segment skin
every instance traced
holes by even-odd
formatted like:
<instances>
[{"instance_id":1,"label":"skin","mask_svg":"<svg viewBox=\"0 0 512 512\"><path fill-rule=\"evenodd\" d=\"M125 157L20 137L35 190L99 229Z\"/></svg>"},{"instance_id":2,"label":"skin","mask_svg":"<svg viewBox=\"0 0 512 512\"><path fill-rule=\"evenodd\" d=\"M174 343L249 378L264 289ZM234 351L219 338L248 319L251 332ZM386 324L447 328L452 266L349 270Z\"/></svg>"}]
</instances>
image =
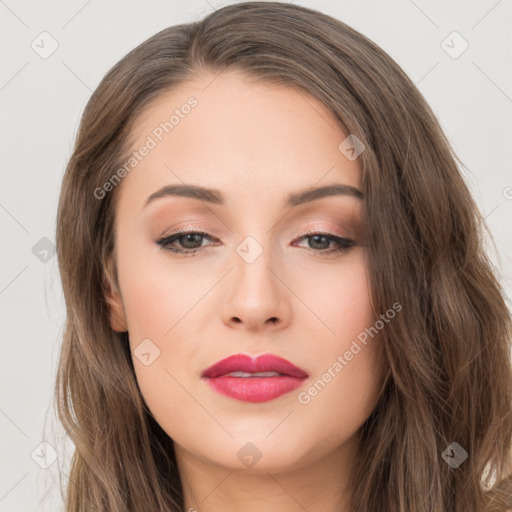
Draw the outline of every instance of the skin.
<instances>
[{"instance_id":1,"label":"skin","mask_svg":"<svg viewBox=\"0 0 512 512\"><path fill-rule=\"evenodd\" d=\"M337 148L346 136L328 110L311 97L287 87L251 82L239 73L229 72L216 77L206 74L157 98L135 123L133 150L143 145L149 133L193 95L199 103L123 180L116 207L115 254L120 290L108 289L112 329L129 332L132 353L147 338L161 353L148 367L133 356L136 376L144 398L157 421L173 440L184 489L186 510L211 511L324 511L344 510L346 485L359 445L359 429L374 408L381 390L381 344L376 336L308 404L300 404L297 395L310 387L350 346L359 333L375 322L367 279L361 199L345 195L327 197L292 208L283 207L287 194L312 186L340 183L361 189L359 160L350 161ZM311 376L300 388L266 403L247 403L215 393L200 376L203 369L236 352L254 355L270 353L286 358ZM214 188L223 192L227 203L219 206L192 198L164 196L143 207L147 197L165 185L185 183ZM212 236L195 242L203 247L191 257L172 254L155 243L158 239L192 223L191 231L203 231ZM312 228L356 240L356 245L342 253L324 254L338 244L303 236ZM258 258L249 264L235 250L247 236L252 236L263 249ZM249 441L261 452L261 458L249 469L236 455ZM182 238L171 245L184 249L193 245Z\"/></svg>"}]
</instances>

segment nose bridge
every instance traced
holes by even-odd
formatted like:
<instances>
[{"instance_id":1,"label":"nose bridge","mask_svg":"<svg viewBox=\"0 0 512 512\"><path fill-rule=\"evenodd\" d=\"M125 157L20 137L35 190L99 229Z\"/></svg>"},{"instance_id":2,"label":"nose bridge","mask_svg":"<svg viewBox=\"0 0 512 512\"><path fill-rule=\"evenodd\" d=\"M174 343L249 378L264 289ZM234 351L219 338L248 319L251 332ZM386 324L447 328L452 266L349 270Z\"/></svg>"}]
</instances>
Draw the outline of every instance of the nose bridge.
<instances>
[{"instance_id":1,"label":"nose bridge","mask_svg":"<svg viewBox=\"0 0 512 512\"><path fill-rule=\"evenodd\" d=\"M275 258L272 253L270 233L265 233L262 229L258 234L245 236L239 244L235 248L235 252L237 256L235 260L235 272L236 280L243 280L245 284L250 285L250 289L263 287L262 285L268 286L273 281L271 268L276 265Z\"/></svg>"},{"instance_id":2,"label":"nose bridge","mask_svg":"<svg viewBox=\"0 0 512 512\"><path fill-rule=\"evenodd\" d=\"M232 228L240 238L234 249L238 258L236 260L237 273L246 274L248 278L253 275L269 272L268 266L272 267L275 264L272 252L273 238L274 231L271 224L271 216L266 215L269 211L269 207L260 200L246 202L239 205L242 213L236 220ZM269 200L269 195L259 192L252 198L263 197Z\"/></svg>"},{"instance_id":3,"label":"nose bridge","mask_svg":"<svg viewBox=\"0 0 512 512\"><path fill-rule=\"evenodd\" d=\"M242 322L246 327L254 329L268 322L281 325L286 317L286 301L283 295L287 289L278 277L280 264L271 247L271 232L266 232L265 228L261 228L252 235L246 235L235 247L233 274L227 301L224 306L224 321L229 322L234 320L238 323Z\"/></svg>"}]
</instances>

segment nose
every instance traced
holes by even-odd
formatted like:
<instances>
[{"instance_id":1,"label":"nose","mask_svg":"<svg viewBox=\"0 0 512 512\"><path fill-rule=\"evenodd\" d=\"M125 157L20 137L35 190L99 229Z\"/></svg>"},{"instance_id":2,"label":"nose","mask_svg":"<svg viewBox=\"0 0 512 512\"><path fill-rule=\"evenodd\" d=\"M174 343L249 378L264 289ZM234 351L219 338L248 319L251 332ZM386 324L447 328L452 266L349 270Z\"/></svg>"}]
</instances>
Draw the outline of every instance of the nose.
<instances>
[{"instance_id":1,"label":"nose","mask_svg":"<svg viewBox=\"0 0 512 512\"><path fill-rule=\"evenodd\" d=\"M271 258L271 251L263 250L261 254L253 261L245 259L237 254L234 255L234 268L225 284L228 291L222 307L222 321L230 327L249 331L270 330L279 330L284 328L289 324L291 315L290 296L290 291L286 284L286 274L279 266L275 258Z\"/></svg>"}]
</instances>

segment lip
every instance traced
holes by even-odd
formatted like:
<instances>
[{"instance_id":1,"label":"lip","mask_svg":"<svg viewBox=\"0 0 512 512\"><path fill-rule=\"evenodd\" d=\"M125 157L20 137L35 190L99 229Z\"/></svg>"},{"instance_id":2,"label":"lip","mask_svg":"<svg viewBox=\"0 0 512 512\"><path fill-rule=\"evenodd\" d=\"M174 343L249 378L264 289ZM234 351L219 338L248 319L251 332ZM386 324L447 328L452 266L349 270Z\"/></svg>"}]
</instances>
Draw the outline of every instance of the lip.
<instances>
[{"instance_id":1,"label":"lip","mask_svg":"<svg viewBox=\"0 0 512 512\"><path fill-rule=\"evenodd\" d=\"M305 380L309 377L308 373L285 359L271 354L264 354L254 358L245 354L235 354L219 361L201 373L201 377L207 381L211 388L219 393L241 401L254 402L265 402L276 398L301 386ZM248 373L275 372L280 374L279 376L261 377L236 377L227 374L240 371Z\"/></svg>"}]
</instances>

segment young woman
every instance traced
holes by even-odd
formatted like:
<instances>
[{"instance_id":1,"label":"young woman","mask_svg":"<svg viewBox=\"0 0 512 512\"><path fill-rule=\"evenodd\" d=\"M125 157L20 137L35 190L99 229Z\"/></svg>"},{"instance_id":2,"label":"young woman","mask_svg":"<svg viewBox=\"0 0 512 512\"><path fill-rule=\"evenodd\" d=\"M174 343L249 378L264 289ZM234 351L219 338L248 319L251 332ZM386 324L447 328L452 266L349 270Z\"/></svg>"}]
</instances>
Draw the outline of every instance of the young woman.
<instances>
[{"instance_id":1,"label":"young woman","mask_svg":"<svg viewBox=\"0 0 512 512\"><path fill-rule=\"evenodd\" d=\"M458 169L456 157L423 96L395 62L371 41L345 24L317 11L284 3L250 2L223 7L199 22L166 28L133 50L109 71L88 102L62 185L57 222L57 250L67 312L56 390L59 416L76 448L67 490L67 512L235 511L463 512L504 511L512 506L512 372L510 358L510 317L497 279L482 247L482 220Z\"/></svg>"}]
</instances>

